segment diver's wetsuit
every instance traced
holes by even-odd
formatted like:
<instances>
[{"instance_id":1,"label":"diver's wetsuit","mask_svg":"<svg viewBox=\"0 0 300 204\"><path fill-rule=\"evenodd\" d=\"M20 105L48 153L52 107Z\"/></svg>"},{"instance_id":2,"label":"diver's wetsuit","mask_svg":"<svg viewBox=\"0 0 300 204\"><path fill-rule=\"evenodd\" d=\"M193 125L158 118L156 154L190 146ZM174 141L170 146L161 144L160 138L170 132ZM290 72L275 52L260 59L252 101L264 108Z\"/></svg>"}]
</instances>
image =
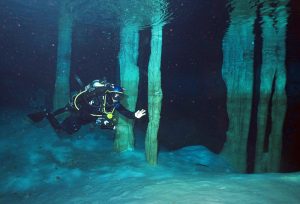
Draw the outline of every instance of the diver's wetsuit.
<instances>
[{"instance_id":1,"label":"diver's wetsuit","mask_svg":"<svg viewBox=\"0 0 300 204\"><path fill-rule=\"evenodd\" d=\"M116 120L115 117L109 118L108 119L107 114L103 113L103 102L105 94L100 90L96 89L92 91L84 93L76 101L79 108L74 106L74 100L64 108L61 108L52 113L46 111L46 117L49 121L53 128L58 131L63 131L69 134L73 134L79 130L81 126L89 123L94 122L98 125L103 129L114 129ZM116 110L127 118L131 119L135 118L134 112L127 110L119 101L115 102L106 94L105 103L105 111L111 113ZM61 123L54 117L65 112L70 112L70 116L69 116Z\"/></svg>"}]
</instances>

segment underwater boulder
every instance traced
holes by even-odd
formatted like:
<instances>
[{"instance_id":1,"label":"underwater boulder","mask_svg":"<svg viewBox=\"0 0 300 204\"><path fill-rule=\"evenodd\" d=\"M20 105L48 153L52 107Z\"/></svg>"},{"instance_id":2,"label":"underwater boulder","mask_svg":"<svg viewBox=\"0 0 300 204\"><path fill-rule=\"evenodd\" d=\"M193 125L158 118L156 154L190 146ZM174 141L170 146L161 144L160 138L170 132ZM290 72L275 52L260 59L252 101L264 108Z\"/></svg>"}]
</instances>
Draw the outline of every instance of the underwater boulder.
<instances>
[{"instance_id":1,"label":"underwater boulder","mask_svg":"<svg viewBox=\"0 0 300 204\"><path fill-rule=\"evenodd\" d=\"M187 162L191 165L196 165L200 167L208 168L210 171L223 172L232 172L234 171L232 167L219 155L212 152L207 148L203 146L199 145L197 146L190 146L182 148L178 150L174 151L173 155L183 162Z\"/></svg>"}]
</instances>

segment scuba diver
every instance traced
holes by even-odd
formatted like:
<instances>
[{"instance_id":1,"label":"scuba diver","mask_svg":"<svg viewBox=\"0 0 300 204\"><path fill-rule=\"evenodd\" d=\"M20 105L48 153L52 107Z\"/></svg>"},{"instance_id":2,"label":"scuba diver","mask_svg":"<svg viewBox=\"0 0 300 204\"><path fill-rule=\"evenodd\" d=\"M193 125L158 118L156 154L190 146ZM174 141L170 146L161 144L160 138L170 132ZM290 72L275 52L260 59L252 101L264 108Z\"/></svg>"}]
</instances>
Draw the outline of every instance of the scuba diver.
<instances>
[{"instance_id":1,"label":"scuba diver","mask_svg":"<svg viewBox=\"0 0 300 204\"><path fill-rule=\"evenodd\" d=\"M126 109L120 102L120 101L124 95L124 89L117 85L106 82L106 81L95 80L86 86L85 86L84 90L74 95L68 104L64 107L52 112L45 110L39 112L28 114L28 116L33 122L37 122L41 121L45 118L47 118L53 128L58 132L62 131L67 133L71 135L79 130L81 126L92 122L99 126L102 129L108 129L115 130L115 125L117 120L114 113L117 111L126 117L130 119L134 119L143 117L147 112L143 109L139 110L135 112L132 112ZM62 123L59 122L55 116L69 111L70 115L64 119Z\"/></svg>"}]
</instances>

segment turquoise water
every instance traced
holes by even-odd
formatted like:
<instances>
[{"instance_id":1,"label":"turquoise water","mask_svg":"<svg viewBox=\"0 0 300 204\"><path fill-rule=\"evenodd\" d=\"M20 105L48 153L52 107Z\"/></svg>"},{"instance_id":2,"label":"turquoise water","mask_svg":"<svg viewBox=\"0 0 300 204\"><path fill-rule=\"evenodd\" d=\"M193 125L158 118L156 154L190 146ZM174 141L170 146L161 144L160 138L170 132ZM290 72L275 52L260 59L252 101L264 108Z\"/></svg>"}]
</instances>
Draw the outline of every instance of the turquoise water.
<instances>
[{"instance_id":1,"label":"turquoise water","mask_svg":"<svg viewBox=\"0 0 300 204\"><path fill-rule=\"evenodd\" d=\"M222 75L222 71L224 51L222 47L222 42L233 18L231 15L234 8L229 2L196 2L170 1L168 5L165 16L166 22L163 32L162 57L161 62L163 101L161 124L159 135L161 144L170 149L175 149L193 144L203 144L215 152L220 152L226 137L226 131L228 127L228 113L226 109L226 96L228 91ZM59 1L1 1L1 50L2 54L1 67L1 90L3 94L1 101L2 106L22 107L34 110L45 106L51 108L54 90L55 74L57 63L59 6ZM80 87L73 76L78 75L85 85L96 78L106 78L109 82L120 83L118 58L120 46L120 39L119 35L122 13L124 19L136 18L132 11L137 8L136 15L140 15L138 22L144 22L139 33L139 43L138 64L140 72L139 98L137 102L139 108L147 107L147 64L149 60L151 34L145 8L132 1L120 1L114 5L110 5L109 1L103 1L101 5L98 1L70 1L67 5L68 9L74 13L74 21L72 35L72 47L70 69L70 89L72 93L78 91ZM292 1L287 5L288 11L286 38L286 57L285 64L287 82L286 87L288 104L284 134L287 158L295 154L296 148L290 145L298 142L296 135L299 130L296 124L298 112L299 79L297 68L299 64L298 48L299 38L296 23L299 16L296 2ZM255 115L258 107L261 65L263 61L262 53L264 38L262 29L264 25L262 15L266 10L263 3L252 5L253 27L253 34L251 42L253 46L253 100L252 107ZM280 6L275 3L270 6L271 18L276 22L280 22L280 17L275 17L281 9L275 9ZM249 135L255 135L257 123L253 118ZM147 123L146 119L136 123L145 129ZM155 12L153 8L149 6L148 11ZM176 130L176 135L167 134ZM144 10L143 16L139 9ZM123 5L124 9L118 10ZM128 12L133 14L128 16Z\"/></svg>"}]
</instances>

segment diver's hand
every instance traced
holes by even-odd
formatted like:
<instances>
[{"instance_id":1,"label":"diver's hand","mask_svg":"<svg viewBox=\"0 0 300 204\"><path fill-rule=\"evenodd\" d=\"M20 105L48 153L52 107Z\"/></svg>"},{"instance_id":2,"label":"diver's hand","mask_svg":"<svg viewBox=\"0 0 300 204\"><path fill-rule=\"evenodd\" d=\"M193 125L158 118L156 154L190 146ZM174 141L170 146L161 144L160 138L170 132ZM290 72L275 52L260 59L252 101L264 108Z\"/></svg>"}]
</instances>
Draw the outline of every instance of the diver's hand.
<instances>
[{"instance_id":1,"label":"diver's hand","mask_svg":"<svg viewBox=\"0 0 300 204\"><path fill-rule=\"evenodd\" d=\"M135 116L136 118L140 118L144 116L145 114L146 116L146 110L142 109L140 110L139 110L135 112Z\"/></svg>"}]
</instances>

